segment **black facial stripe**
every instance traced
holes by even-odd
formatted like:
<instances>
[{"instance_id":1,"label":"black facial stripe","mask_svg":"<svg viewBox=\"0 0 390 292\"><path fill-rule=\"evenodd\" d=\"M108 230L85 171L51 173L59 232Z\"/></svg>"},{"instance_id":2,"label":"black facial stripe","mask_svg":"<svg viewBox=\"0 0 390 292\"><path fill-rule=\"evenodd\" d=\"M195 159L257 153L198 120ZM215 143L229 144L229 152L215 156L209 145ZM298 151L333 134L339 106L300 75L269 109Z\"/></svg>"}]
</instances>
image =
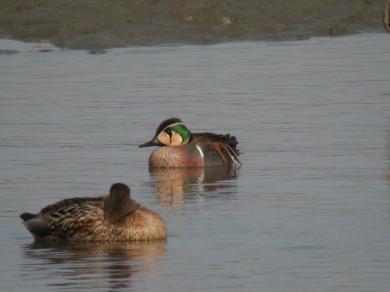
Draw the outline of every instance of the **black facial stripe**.
<instances>
[{"instance_id":1,"label":"black facial stripe","mask_svg":"<svg viewBox=\"0 0 390 292\"><path fill-rule=\"evenodd\" d=\"M182 121L180 119L176 118L171 118L169 119L168 119L162 122L159 126L156 131L156 135L157 135L163 131L168 127L173 124L178 123L182 123Z\"/></svg>"}]
</instances>

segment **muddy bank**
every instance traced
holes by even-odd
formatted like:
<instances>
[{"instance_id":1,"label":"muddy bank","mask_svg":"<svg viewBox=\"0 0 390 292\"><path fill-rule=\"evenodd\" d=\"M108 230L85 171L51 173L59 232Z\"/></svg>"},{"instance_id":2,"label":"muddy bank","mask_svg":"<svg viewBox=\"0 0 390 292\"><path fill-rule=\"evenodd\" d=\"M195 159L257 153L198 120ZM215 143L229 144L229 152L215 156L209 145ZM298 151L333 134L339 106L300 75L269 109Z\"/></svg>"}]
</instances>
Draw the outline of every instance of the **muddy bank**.
<instances>
[{"instance_id":1,"label":"muddy bank","mask_svg":"<svg viewBox=\"0 0 390 292\"><path fill-rule=\"evenodd\" d=\"M0 5L0 37L32 41L47 40L62 48L83 49L96 49L135 45L147 45L173 43L182 43L203 44L241 40L262 40L269 39L276 40L299 39L315 36L332 36L355 33L362 31L383 31L383 12L386 0L272 0L227 0L223 1L211 0L111 0L1 0Z\"/></svg>"}]
</instances>

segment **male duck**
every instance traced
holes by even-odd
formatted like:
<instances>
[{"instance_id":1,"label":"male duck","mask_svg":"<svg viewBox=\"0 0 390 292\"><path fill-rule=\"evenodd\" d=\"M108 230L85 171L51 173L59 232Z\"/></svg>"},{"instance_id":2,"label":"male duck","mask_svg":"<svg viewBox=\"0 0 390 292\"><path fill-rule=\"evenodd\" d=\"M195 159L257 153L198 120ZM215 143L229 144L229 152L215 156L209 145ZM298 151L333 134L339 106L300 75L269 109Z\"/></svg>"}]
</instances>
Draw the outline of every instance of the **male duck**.
<instances>
[{"instance_id":1,"label":"male duck","mask_svg":"<svg viewBox=\"0 0 390 292\"><path fill-rule=\"evenodd\" d=\"M130 190L127 185L120 183L116 183L111 186L109 195L98 197L80 197L65 199L44 208L37 214L25 213L20 215L24 225L32 234L36 241L44 242L65 241L135 241L165 239L167 236L167 228L165 223L159 215L152 211L145 208L130 198Z\"/></svg>"},{"instance_id":2,"label":"male duck","mask_svg":"<svg viewBox=\"0 0 390 292\"><path fill-rule=\"evenodd\" d=\"M149 159L149 168L180 168L214 166L231 166L235 163L241 164L238 158L240 152L236 147L238 143L235 136L231 136L228 134L222 135L211 133L191 133L189 129L185 126L181 120L177 118L169 118L161 123L157 129L154 138L138 147L159 146L168 146L166 147L160 147L152 152Z\"/></svg>"}]
</instances>

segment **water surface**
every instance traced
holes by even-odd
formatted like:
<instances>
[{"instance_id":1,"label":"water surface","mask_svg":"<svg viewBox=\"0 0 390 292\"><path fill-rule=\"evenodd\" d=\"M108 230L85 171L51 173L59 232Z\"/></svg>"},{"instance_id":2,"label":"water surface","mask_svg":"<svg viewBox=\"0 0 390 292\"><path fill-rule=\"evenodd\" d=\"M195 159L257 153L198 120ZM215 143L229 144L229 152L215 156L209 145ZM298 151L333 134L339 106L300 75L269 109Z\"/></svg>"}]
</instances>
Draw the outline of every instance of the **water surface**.
<instances>
[{"instance_id":1,"label":"water surface","mask_svg":"<svg viewBox=\"0 0 390 292\"><path fill-rule=\"evenodd\" d=\"M0 47L19 50L18 54L0 55L0 291L145 291L387 291L390 284L390 96L389 37L384 34L363 34L338 38L321 38L292 42L250 42L203 46L142 47L110 50L105 54L92 55L82 51L42 50L34 46L1 41ZM19 221L18 215L24 211L37 211L45 205L64 197L107 194L109 185L119 181L129 184L136 200L161 214L169 226L169 241L161 243L127 244L37 245ZM215 171L189 170L148 173L147 159L151 149L136 146L151 138L158 124L164 119L172 116L181 117L192 131L228 132L238 137L243 165L240 169Z\"/></svg>"}]
</instances>

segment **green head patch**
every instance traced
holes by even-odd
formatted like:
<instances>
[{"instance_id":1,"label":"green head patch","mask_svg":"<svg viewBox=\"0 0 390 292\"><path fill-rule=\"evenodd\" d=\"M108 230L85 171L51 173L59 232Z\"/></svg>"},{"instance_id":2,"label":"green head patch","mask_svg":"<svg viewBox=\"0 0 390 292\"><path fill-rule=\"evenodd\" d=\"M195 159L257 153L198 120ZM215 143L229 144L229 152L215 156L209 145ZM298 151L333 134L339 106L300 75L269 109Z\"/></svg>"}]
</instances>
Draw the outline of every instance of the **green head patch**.
<instances>
[{"instance_id":1,"label":"green head patch","mask_svg":"<svg viewBox=\"0 0 390 292\"><path fill-rule=\"evenodd\" d=\"M182 140L181 144L185 144L189 141L191 136L191 132L189 130L184 124L180 123L176 123L174 124L173 124L168 127L171 131L176 133L180 135Z\"/></svg>"}]
</instances>

